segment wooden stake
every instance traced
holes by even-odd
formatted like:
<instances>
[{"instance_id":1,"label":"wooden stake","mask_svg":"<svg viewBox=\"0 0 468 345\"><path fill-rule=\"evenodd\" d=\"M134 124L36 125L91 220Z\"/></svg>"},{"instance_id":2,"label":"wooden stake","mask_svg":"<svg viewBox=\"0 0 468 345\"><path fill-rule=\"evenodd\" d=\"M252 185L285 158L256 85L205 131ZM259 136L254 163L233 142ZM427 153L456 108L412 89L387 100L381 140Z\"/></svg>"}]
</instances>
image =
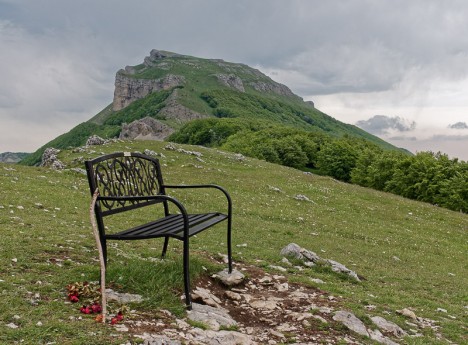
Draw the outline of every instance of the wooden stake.
<instances>
[{"instance_id":1,"label":"wooden stake","mask_svg":"<svg viewBox=\"0 0 468 345\"><path fill-rule=\"evenodd\" d=\"M101 294L102 302L101 300L102 310L102 322L105 323L106 321L107 307L107 303L105 283L105 264L103 252L102 250L100 238L95 218L94 210L97 199L99 195L99 191L97 187L93 195L92 201L90 207L90 218L99 254L100 269L101 283L100 281L101 290Z\"/></svg>"}]
</instances>

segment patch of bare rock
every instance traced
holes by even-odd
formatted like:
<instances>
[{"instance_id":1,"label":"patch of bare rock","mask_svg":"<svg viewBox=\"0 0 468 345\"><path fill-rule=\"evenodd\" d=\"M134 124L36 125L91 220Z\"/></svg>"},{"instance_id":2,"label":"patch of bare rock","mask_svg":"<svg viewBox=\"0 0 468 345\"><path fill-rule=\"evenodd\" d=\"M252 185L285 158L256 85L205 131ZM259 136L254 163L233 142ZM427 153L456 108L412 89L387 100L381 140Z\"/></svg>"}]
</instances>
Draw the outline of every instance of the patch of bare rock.
<instances>
[{"instance_id":1,"label":"patch of bare rock","mask_svg":"<svg viewBox=\"0 0 468 345\"><path fill-rule=\"evenodd\" d=\"M354 344L363 344L363 337L388 345L398 344L398 340L408 333L395 324L379 316L372 317L375 326L369 327L353 314L342 309L339 297L331 296L326 292L319 289L288 282L284 275L265 272L256 266L237 265L238 269L229 274L226 270L195 282L192 293L193 307L182 320L167 311L161 311L157 318L150 320L137 320L138 317L126 319L125 329L148 345L169 344L221 344L225 345L246 344L335 344L339 343Z\"/></svg>"}]
</instances>

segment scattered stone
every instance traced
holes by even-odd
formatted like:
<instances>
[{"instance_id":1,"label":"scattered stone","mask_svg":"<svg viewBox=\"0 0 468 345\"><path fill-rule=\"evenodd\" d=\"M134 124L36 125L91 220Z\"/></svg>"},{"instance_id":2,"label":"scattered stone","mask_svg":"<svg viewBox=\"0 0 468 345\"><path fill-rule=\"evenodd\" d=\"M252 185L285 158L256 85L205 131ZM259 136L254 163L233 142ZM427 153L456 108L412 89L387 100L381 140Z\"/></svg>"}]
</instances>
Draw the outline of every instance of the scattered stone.
<instances>
[{"instance_id":1,"label":"scattered stone","mask_svg":"<svg viewBox=\"0 0 468 345\"><path fill-rule=\"evenodd\" d=\"M124 293L120 293L115 291L111 289L106 289L106 292L107 300L110 301L114 300L121 304L134 303L139 303L143 301L143 299L141 295L136 294Z\"/></svg>"},{"instance_id":2,"label":"scattered stone","mask_svg":"<svg viewBox=\"0 0 468 345\"><path fill-rule=\"evenodd\" d=\"M243 161L245 160L245 156L239 153L238 153L234 155L234 158L239 161Z\"/></svg>"},{"instance_id":3,"label":"scattered stone","mask_svg":"<svg viewBox=\"0 0 468 345\"><path fill-rule=\"evenodd\" d=\"M296 194L298 195L294 196L294 199L301 201L306 201L311 202L311 201L307 196L300 194Z\"/></svg>"},{"instance_id":4,"label":"scattered stone","mask_svg":"<svg viewBox=\"0 0 468 345\"><path fill-rule=\"evenodd\" d=\"M403 329L396 324L385 319L379 316L374 316L376 317L371 317L371 319L378 328L386 332L392 333L395 336L400 338L405 336L408 334Z\"/></svg>"},{"instance_id":5,"label":"scattered stone","mask_svg":"<svg viewBox=\"0 0 468 345\"><path fill-rule=\"evenodd\" d=\"M318 284L323 284L326 283L322 280L317 278L311 278L310 280L315 283Z\"/></svg>"},{"instance_id":6,"label":"scattered stone","mask_svg":"<svg viewBox=\"0 0 468 345\"><path fill-rule=\"evenodd\" d=\"M297 328L296 327L291 325L288 323L283 323L275 329L279 330L277 331L284 332L291 332L297 330Z\"/></svg>"},{"instance_id":7,"label":"scattered stone","mask_svg":"<svg viewBox=\"0 0 468 345\"><path fill-rule=\"evenodd\" d=\"M401 261L401 259L396 256L392 256L392 259L396 261Z\"/></svg>"},{"instance_id":8,"label":"scattered stone","mask_svg":"<svg viewBox=\"0 0 468 345\"><path fill-rule=\"evenodd\" d=\"M289 286L288 283L284 283L280 284L275 284L274 287L280 292L284 292L289 290Z\"/></svg>"},{"instance_id":9,"label":"scattered stone","mask_svg":"<svg viewBox=\"0 0 468 345\"><path fill-rule=\"evenodd\" d=\"M343 273L348 275L358 281L361 281L356 272L349 269L340 263L333 260L327 259L321 259L316 253L303 248L298 245L294 243L290 243L281 250L280 254L284 256L289 256L303 261L305 265L310 266L311 264L314 265L319 262L322 262L331 266L331 268L334 272Z\"/></svg>"},{"instance_id":10,"label":"scattered stone","mask_svg":"<svg viewBox=\"0 0 468 345\"><path fill-rule=\"evenodd\" d=\"M397 313L409 318L414 319L412 320L417 320L417 317L415 313L409 309L408 308L404 308L404 309L395 311L397 312Z\"/></svg>"},{"instance_id":11,"label":"scattered stone","mask_svg":"<svg viewBox=\"0 0 468 345\"><path fill-rule=\"evenodd\" d=\"M85 169L81 168L71 168L70 170L78 173L83 175L87 175L87 173Z\"/></svg>"},{"instance_id":12,"label":"scattered stone","mask_svg":"<svg viewBox=\"0 0 468 345\"><path fill-rule=\"evenodd\" d=\"M221 307L215 308L207 305L203 305L196 303L192 303L192 310L187 312L188 318L193 321L201 322L212 327L216 328L216 325L212 322L215 321L218 325L218 330L220 326L224 326L228 327L237 325L237 322L229 315L227 310Z\"/></svg>"},{"instance_id":13,"label":"scattered stone","mask_svg":"<svg viewBox=\"0 0 468 345\"><path fill-rule=\"evenodd\" d=\"M193 301L198 302L202 302L207 305L214 307L219 307L221 302L221 300L210 292L209 290L199 287L196 288L196 289L192 291L191 296Z\"/></svg>"},{"instance_id":14,"label":"scattered stone","mask_svg":"<svg viewBox=\"0 0 468 345\"><path fill-rule=\"evenodd\" d=\"M320 321L323 323L328 323L328 321L319 315L312 315L311 317Z\"/></svg>"},{"instance_id":15,"label":"scattered stone","mask_svg":"<svg viewBox=\"0 0 468 345\"><path fill-rule=\"evenodd\" d=\"M285 268L280 266L272 265L267 266L272 269L274 269L282 272L286 272L288 270Z\"/></svg>"},{"instance_id":16,"label":"scattered stone","mask_svg":"<svg viewBox=\"0 0 468 345\"><path fill-rule=\"evenodd\" d=\"M442 308L437 308L436 312L437 311L438 312L447 313L447 310Z\"/></svg>"},{"instance_id":17,"label":"scattered stone","mask_svg":"<svg viewBox=\"0 0 468 345\"><path fill-rule=\"evenodd\" d=\"M215 274L213 277L219 279L224 285L229 286L235 286L240 284L244 281L245 277L246 276L239 271L235 269L233 269L231 273L229 273L227 268Z\"/></svg>"},{"instance_id":18,"label":"scattered stone","mask_svg":"<svg viewBox=\"0 0 468 345\"><path fill-rule=\"evenodd\" d=\"M331 265L331 269L335 272L340 273L344 273L348 275L358 281L361 281L356 272L353 271L349 269L340 263L330 259L325 260Z\"/></svg>"},{"instance_id":19,"label":"scattered stone","mask_svg":"<svg viewBox=\"0 0 468 345\"><path fill-rule=\"evenodd\" d=\"M246 345L251 345L255 344L249 335L243 334L239 332L231 331L224 331L224 330L216 332L211 330L206 330L206 331L199 329L195 329L190 333L194 336L195 344L205 344L214 345L218 344L229 345L237 345L241 344Z\"/></svg>"},{"instance_id":20,"label":"scattered stone","mask_svg":"<svg viewBox=\"0 0 468 345\"><path fill-rule=\"evenodd\" d=\"M240 301L242 298L242 296L238 293L228 290L229 291L225 291L225 295L229 298L236 301Z\"/></svg>"},{"instance_id":21,"label":"scattered stone","mask_svg":"<svg viewBox=\"0 0 468 345\"><path fill-rule=\"evenodd\" d=\"M369 330L369 334L370 338L382 344L387 345L397 345L399 344L386 337L378 330Z\"/></svg>"},{"instance_id":22,"label":"scattered stone","mask_svg":"<svg viewBox=\"0 0 468 345\"><path fill-rule=\"evenodd\" d=\"M10 323L6 325L8 328L16 329L20 327L19 326L13 323Z\"/></svg>"},{"instance_id":23,"label":"scattered stone","mask_svg":"<svg viewBox=\"0 0 468 345\"><path fill-rule=\"evenodd\" d=\"M294 243L290 243L285 247L281 250L280 254L284 256L288 256L301 260L316 263L321 260L319 256L315 253L311 251L305 249Z\"/></svg>"},{"instance_id":24,"label":"scattered stone","mask_svg":"<svg viewBox=\"0 0 468 345\"><path fill-rule=\"evenodd\" d=\"M144 341L144 345L182 345L181 341L176 340L172 340L164 336L154 336L146 334L142 336L138 336L138 337L143 339Z\"/></svg>"},{"instance_id":25,"label":"scattered stone","mask_svg":"<svg viewBox=\"0 0 468 345\"><path fill-rule=\"evenodd\" d=\"M117 324L114 326L116 331L121 332L129 332L129 328L124 324Z\"/></svg>"},{"instance_id":26,"label":"scattered stone","mask_svg":"<svg viewBox=\"0 0 468 345\"><path fill-rule=\"evenodd\" d=\"M273 186L269 186L269 189L276 192L282 192L281 189L278 188Z\"/></svg>"},{"instance_id":27,"label":"scattered stone","mask_svg":"<svg viewBox=\"0 0 468 345\"><path fill-rule=\"evenodd\" d=\"M361 335L369 337L370 336L363 322L359 319L353 314L349 312L345 311L337 311L333 317L334 320L337 321L342 322L346 327L355 332Z\"/></svg>"},{"instance_id":28,"label":"scattered stone","mask_svg":"<svg viewBox=\"0 0 468 345\"><path fill-rule=\"evenodd\" d=\"M273 310L277 308L278 308L278 306L277 302L271 299L267 300L254 300L249 303L252 308L256 309L260 309Z\"/></svg>"}]
</instances>

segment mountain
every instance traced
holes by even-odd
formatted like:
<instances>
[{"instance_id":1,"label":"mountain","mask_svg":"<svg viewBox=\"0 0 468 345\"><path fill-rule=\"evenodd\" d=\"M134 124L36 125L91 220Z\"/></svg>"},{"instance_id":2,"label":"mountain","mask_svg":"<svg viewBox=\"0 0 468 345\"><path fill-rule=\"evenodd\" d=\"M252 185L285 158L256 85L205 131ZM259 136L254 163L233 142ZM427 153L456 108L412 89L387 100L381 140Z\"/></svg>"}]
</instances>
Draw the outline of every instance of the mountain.
<instances>
[{"instance_id":1,"label":"mountain","mask_svg":"<svg viewBox=\"0 0 468 345\"><path fill-rule=\"evenodd\" d=\"M3 152L5 153L0 153L0 163L17 163L29 155L29 153L21 152Z\"/></svg>"},{"instance_id":2,"label":"mountain","mask_svg":"<svg viewBox=\"0 0 468 345\"><path fill-rule=\"evenodd\" d=\"M46 144L24 160L23 164L36 164L40 161L43 151L48 147L62 148L82 146L90 135L95 134L105 138L116 137L134 139L149 139L162 140L189 121L207 118L234 118L240 121L251 120L263 121L327 134L335 137L348 136L365 139L386 149L397 150L394 146L352 125L345 124L323 113L314 107L313 102L306 102L300 97L296 95L286 86L276 82L258 70L244 64L227 62L219 59L205 59L158 50L153 50L141 65L128 66L118 71L115 80L114 98L112 103L92 118Z\"/></svg>"}]
</instances>

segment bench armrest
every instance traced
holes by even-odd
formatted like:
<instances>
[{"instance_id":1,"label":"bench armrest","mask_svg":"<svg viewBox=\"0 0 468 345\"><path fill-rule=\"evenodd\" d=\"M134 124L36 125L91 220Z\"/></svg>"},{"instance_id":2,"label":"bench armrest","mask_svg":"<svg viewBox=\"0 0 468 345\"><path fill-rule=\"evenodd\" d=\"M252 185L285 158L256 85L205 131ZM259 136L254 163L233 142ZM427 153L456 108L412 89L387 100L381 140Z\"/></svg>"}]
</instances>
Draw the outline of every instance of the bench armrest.
<instances>
[{"instance_id":1,"label":"bench armrest","mask_svg":"<svg viewBox=\"0 0 468 345\"><path fill-rule=\"evenodd\" d=\"M167 184L163 185L164 188L181 189L191 189L212 188L220 190L225 196L227 200L228 206L228 215L229 219L231 217L232 209L232 201L230 196L228 192L222 187L218 185L212 184L191 185L168 185Z\"/></svg>"}]
</instances>

